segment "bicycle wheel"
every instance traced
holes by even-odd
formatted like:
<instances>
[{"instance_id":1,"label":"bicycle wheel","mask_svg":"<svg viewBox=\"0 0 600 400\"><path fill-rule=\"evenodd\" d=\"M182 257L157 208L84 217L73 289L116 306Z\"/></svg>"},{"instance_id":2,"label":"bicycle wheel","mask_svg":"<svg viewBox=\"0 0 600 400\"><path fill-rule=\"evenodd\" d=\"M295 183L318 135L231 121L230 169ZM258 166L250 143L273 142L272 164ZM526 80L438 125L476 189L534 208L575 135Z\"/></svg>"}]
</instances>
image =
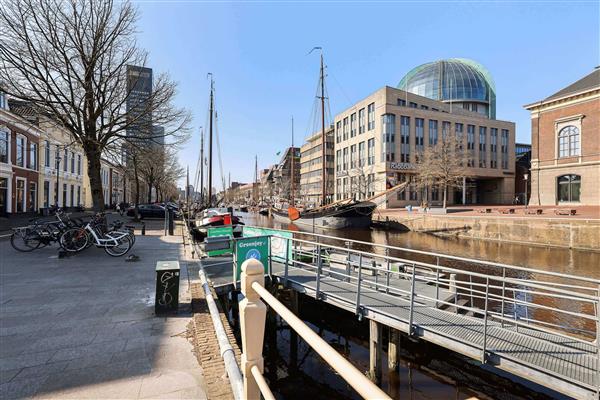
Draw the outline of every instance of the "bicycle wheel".
<instances>
[{"instance_id":1,"label":"bicycle wheel","mask_svg":"<svg viewBox=\"0 0 600 400\"><path fill-rule=\"evenodd\" d=\"M22 252L29 252L34 250L38 248L41 244L39 236L36 232L31 232L27 230L18 230L13 233L10 238L11 246L16 250Z\"/></svg>"},{"instance_id":2,"label":"bicycle wheel","mask_svg":"<svg viewBox=\"0 0 600 400\"><path fill-rule=\"evenodd\" d=\"M106 253L114 257L118 257L122 256L128 252L131 248L132 244L131 243L131 239L128 235L118 239L116 245L104 247Z\"/></svg>"},{"instance_id":3,"label":"bicycle wheel","mask_svg":"<svg viewBox=\"0 0 600 400\"><path fill-rule=\"evenodd\" d=\"M64 250L68 252L77 252L81 251L87 247L89 241L88 235L85 229L81 228L73 228L66 231L60 236L59 243Z\"/></svg>"}]
</instances>

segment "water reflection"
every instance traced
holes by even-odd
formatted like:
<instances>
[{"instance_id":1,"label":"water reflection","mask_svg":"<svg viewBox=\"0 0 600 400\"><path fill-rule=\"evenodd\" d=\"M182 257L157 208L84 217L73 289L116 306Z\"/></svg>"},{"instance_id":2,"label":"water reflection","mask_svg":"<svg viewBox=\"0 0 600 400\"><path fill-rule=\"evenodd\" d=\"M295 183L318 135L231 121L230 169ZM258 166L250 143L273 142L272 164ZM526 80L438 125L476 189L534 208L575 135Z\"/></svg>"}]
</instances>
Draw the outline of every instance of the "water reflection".
<instances>
[{"instance_id":1,"label":"water reflection","mask_svg":"<svg viewBox=\"0 0 600 400\"><path fill-rule=\"evenodd\" d=\"M375 229L317 230L301 225L279 223L271 218L257 214L243 213L244 221L249 225L286 229L301 232L313 232L377 244L381 244L438 253L535 269L600 279L600 253L596 252L550 247L533 246L521 244L459 238L453 236L441 237L422 233ZM504 312L517 318L529 318L553 324L557 327L567 327L586 331L573 331L588 336L595 336L595 320L530 306L505 304ZM530 303L591 315L595 315L593 304L552 297L541 294L527 294L524 287L511 287L517 291L507 290L505 295ZM502 269L454 260L446 260L442 263L448 267L469 271L480 272L502 276ZM561 279L528 271L517 271L509 276L526 280L556 282ZM413 259L419 261L436 263L432 257L398 250L390 251L390 256ZM352 246L354 249L383 254L385 249L365 244ZM492 311L500 312L503 308L501 301L491 301L489 306ZM473 298L473 305L483 308L482 299ZM484 281L474 279L474 283L486 284ZM340 241L330 241L330 244L341 245ZM498 288L490 293L502 294ZM469 278L458 276L459 280Z\"/></svg>"}]
</instances>

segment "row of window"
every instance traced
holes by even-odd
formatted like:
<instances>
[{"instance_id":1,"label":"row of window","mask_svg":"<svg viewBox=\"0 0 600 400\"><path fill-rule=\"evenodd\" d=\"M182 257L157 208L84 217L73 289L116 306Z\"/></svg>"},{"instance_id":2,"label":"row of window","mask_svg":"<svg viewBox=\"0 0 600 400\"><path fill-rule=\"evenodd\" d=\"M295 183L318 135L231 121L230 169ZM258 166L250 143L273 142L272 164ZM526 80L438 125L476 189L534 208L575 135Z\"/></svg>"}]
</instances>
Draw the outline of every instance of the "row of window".
<instances>
[{"instance_id":1,"label":"row of window","mask_svg":"<svg viewBox=\"0 0 600 400\"><path fill-rule=\"evenodd\" d=\"M18 135L16 139L16 158L13 164L19 167L37 170L38 166L38 144L27 140L25 136ZM6 130L0 130L0 162L5 163L9 163L10 157L10 133Z\"/></svg>"},{"instance_id":2,"label":"row of window","mask_svg":"<svg viewBox=\"0 0 600 400\"><path fill-rule=\"evenodd\" d=\"M353 113L348 117L346 117L342 120L337 122L335 131L336 139L336 143L355 137L358 134L362 134L375 128L375 103L371 103L366 107L367 117L365 122L365 108L358 109L358 130L357 127L357 113Z\"/></svg>"},{"instance_id":3,"label":"row of window","mask_svg":"<svg viewBox=\"0 0 600 400\"><path fill-rule=\"evenodd\" d=\"M353 198L357 200L362 200L374 196L375 192L375 174L372 173L365 176L360 176L340 178L336 179L336 200L342 200L350 198Z\"/></svg>"},{"instance_id":4,"label":"row of window","mask_svg":"<svg viewBox=\"0 0 600 400\"><path fill-rule=\"evenodd\" d=\"M382 150L381 161L396 162L395 150L396 114L383 114L382 119ZM400 116L400 162L411 163L410 148L410 116ZM487 127L479 126L479 168L487 168L487 145L488 131ZM424 136L425 122L424 118L415 118L415 133L414 140L415 150L417 154L423 151L425 143ZM475 167L474 155L475 151L475 125L468 124L466 143L469 154L468 167ZM491 159L490 168L497 168L497 142L498 128L490 128L490 143ZM439 121L430 119L428 125L428 146L436 146L439 139ZM501 129L501 137L502 169L508 169L508 143L509 133L508 129ZM441 135L445 140L451 129L451 122L442 120L441 129ZM455 132L460 141L462 140L464 124L455 122Z\"/></svg>"},{"instance_id":5,"label":"row of window","mask_svg":"<svg viewBox=\"0 0 600 400\"><path fill-rule=\"evenodd\" d=\"M48 140L45 140L44 144L45 158L45 167L51 168L60 169L62 163L62 170L80 176L82 172L82 158L81 154L76 154L72 151L70 151L65 147L59 145L55 145L54 158L54 166L51 162L52 146ZM63 147L63 151L61 153L61 147Z\"/></svg>"},{"instance_id":6,"label":"row of window","mask_svg":"<svg viewBox=\"0 0 600 400\"><path fill-rule=\"evenodd\" d=\"M351 169L368 165L374 165L375 161L375 140L373 138L367 140L336 151L336 171L344 171L349 168Z\"/></svg>"},{"instance_id":7,"label":"row of window","mask_svg":"<svg viewBox=\"0 0 600 400\"><path fill-rule=\"evenodd\" d=\"M321 154L322 152L322 145L320 144L308 150L304 151L301 153L301 157L307 157L313 154ZM326 149L333 149L334 147L334 143L332 142L326 142Z\"/></svg>"},{"instance_id":8,"label":"row of window","mask_svg":"<svg viewBox=\"0 0 600 400\"><path fill-rule=\"evenodd\" d=\"M65 183L62 184L62 196L58 196L56 185L51 185L51 182L46 180L44 183L43 193L44 195L43 199L44 207L49 207L50 205L58 203L59 207L73 207L82 205L81 198L81 186L77 185L68 185Z\"/></svg>"}]
</instances>

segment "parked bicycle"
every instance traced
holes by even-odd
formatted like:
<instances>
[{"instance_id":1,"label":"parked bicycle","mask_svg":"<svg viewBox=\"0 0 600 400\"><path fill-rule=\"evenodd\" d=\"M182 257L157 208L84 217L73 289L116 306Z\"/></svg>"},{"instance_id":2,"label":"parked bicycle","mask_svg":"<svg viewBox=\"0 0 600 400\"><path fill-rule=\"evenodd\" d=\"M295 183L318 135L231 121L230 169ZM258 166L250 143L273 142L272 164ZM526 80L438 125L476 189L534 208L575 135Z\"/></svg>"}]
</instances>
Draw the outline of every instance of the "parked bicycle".
<instances>
[{"instance_id":1,"label":"parked bicycle","mask_svg":"<svg viewBox=\"0 0 600 400\"><path fill-rule=\"evenodd\" d=\"M55 242L59 242L60 237L67 229L82 225L83 221L78 218L71 218L70 214L64 213L61 209L57 209L54 215L55 219L51 220L38 218L30 220L32 224L25 227L13 228L13 233L10 239L11 245L15 250L23 252L29 252L42 247L48 246Z\"/></svg>"},{"instance_id":2,"label":"parked bicycle","mask_svg":"<svg viewBox=\"0 0 600 400\"><path fill-rule=\"evenodd\" d=\"M122 222L113 223L112 226L107 226L104 214L98 212L84 227L72 228L67 230L61 235L60 240L61 247L69 252L79 252L93 245L103 248L107 254L117 257L126 254L131 248L135 242L135 237L132 226L122 229Z\"/></svg>"}]
</instances>

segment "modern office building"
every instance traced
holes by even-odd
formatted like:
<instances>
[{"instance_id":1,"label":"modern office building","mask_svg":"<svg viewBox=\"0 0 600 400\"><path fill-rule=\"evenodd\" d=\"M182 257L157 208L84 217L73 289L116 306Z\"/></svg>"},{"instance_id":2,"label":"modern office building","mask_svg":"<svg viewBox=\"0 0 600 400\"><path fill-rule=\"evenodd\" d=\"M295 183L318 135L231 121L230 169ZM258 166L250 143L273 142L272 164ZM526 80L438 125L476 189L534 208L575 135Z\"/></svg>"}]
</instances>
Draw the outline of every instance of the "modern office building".
<instances>
[{"instance_id":1,"label":"modern office building","mask_svg":"<svg viewBox=\"0 0 600 400\"><path fill-rule=\"evenodd\" d=\"M445 100L435 100L399 89L386 86L358 102L335 117L335 200L349 198L364 199L381 192L395 184L408 181L409 189L379 200L381 209L420 204L423 199L431 205L441 204L443 200L442 190L435 186L420 191L414 183L416 158L426 147L436 145L446 134L459 136L468 155L468 163L465 167L465 177L461 187L453 188L448 195L448 204L505 204L514 201L515 149L515 123L487 117L495 115L488 109L489 115L482 113L479 109L472 111ZM452 81L454 86L458 80L466 81L467 76ZM496 102L490 100L489 108Z\"/></svg>"},{"instance_id":2,"label":"modern office building","mask_svg":"<svg viewBox=\"0 0 600 400\"><path fill-rule=\"evenodd\" d=\"M543 100L524 106L531 112L532 130L531 193L530 204L541 205L559 205L563 204L584 205L600 205L600 68L597 67L594 71Z\"/></svg>"},{"instance_id":3,"label":"modern office building","mask_svg":"<svg viewBox=\"0 0 600 400\"><path fill-rule=\"evenodd\" d=\"M153 72L151 68L129 65L127 68L127 90L126 109L129 118L132 122L126 133L129 136L139 137L153 133L152 114L147 112L148 102L152 96Z\"/></svg>"},{"instance_id":4,"label":"modern office building","mask_svg":"<svg viewBox=\"0 0 600 400\"><path fill-rule=\"evenodd\" d=\"M322 137L321 130L307 138L306 143L300 148L300 185L299 196L304 204L309 207L314 206L322 205L322 173L323 169L322 154ZM326 194L328 202L331 202L334 192L334 128L332 125L326 132L325 138L326 156L327 163L326 170Z\"/></svg>"},{"instance_id":5,"label":"modern office building","mask_svg":"<svg viewBox=\"0 0 600 400\"><path fill-rule=\"evenodd\" d=\"M486 116L491 119L496 119L496 92L493 80L489 72L481 65L473 60L454 58L430 62L416 67L403 77L398 85L398 89L449 104L451 108L460 107Z\"/></svg>"}]
</instances>

